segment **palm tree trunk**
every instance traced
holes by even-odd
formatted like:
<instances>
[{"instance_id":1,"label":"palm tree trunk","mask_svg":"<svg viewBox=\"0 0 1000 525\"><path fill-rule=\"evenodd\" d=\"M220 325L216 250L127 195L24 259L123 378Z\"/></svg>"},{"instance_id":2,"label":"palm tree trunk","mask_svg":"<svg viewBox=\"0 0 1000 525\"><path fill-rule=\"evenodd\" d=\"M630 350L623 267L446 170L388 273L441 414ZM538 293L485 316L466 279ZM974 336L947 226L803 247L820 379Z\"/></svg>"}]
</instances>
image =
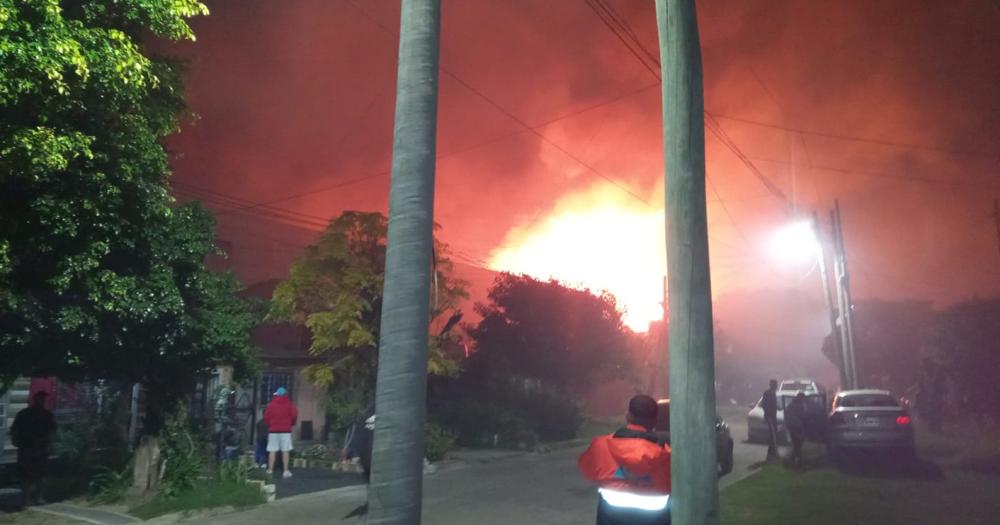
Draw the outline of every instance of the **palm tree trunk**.
<instances>
[{"instance_id":1,"label":"palm tree trunk","mask_svg":"<svg viewBox=\"0 0 1000 525\"><path fill-rule=\"evenodd\" d=\"M376 416L368 524L418 524L421 516L424 429L426 405L426 377L432 249L440 13L440 0L403 0L402 5L388 235L376 392Z\"/></svg>"},{"instance_id":2,"label":"palm tree trunk","mask_svg":"<svg viewBox=\"0 0 1000 525\"><path fill-rule=\"evenodd\" d=\"M656 0L661 54L666 181L666 202L669 320L669 339L671 418L672 522L677 525L713 525L719 523L715 424L714 351L705 190L704 108L700 46L694 0Z\"/></svg>"}]
</instances>

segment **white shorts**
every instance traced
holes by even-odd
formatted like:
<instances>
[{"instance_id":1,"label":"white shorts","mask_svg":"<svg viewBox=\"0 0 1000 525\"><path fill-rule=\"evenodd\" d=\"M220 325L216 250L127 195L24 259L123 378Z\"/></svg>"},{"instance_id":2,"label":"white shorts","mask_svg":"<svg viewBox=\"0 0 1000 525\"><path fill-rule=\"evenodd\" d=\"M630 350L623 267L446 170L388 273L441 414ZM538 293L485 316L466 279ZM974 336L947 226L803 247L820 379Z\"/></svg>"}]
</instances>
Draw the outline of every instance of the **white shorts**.
<instances>
[{"instance_id":1,"label":"white shorts","mask_svg":"<svg viewBox=\"0 0 1000 525\"><path fill-rule=\"evenodd\" d=\"M289 451L293 450L291 433L270 433L268 436L268 441L266 449L268 452Z\"/></svg>"}]
</instances>

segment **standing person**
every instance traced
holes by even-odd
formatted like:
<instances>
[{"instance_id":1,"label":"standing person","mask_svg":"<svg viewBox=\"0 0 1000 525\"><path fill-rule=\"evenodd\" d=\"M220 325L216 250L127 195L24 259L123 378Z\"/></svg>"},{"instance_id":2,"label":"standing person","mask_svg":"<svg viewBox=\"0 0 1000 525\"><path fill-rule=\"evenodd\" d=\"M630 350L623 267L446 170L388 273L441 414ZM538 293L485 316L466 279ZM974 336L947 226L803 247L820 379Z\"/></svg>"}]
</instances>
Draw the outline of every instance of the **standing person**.
<instances>
[{"instance_id":1,"label":"standing person","mask_svg":"<svg viewBox=\"0 0 1000 525\"><path fill-rule=\"evenodd\" d=\"M262 416L257 423L256 432L255 464L263 468L267 468L268 455L267 451L267 447L269 430L265 419Z\"/></svg>"},{"instance_id":2,"label":"standing person","mask_svg":"<svg viewBox=\"0 0 1000 525\"><path fill-rule=\"evenodd\" d=\"M647 395L637 395L630 400L626 417L627 425L613 434L594 438L588 448L578 459L578 467L586 478L600 484L597 517L597 525L631 524L636 525L657 525L670 523L669 494L671 490L670 456L671 450L664 438L653 432L658 408L656 401Z\"/></svg>"},{"instance_id":3,"label":"standing person","mask_svg":"<svg viewBox=\"0 0 1000 525\"><path fill-rule=\"evenodd\" d=\"M791 458L793 463L800 466L802 462L802 448L806 435L805 393L799 391L794 399L784 408L784 422L792 441L793 449Z\"/></svg>"},{"instance_id":4,"label":"standing person","mask_svg":"<svg viewBox=\"0 0 1000 525\"><path fill-rule=\"evenodd\" d=\"M767 461L778 459L777 444L777 391L778 383L776 379L771 379L768 390L763 393L761 404L764 414L764 419L767 424L769 432L769 437L767 453Z\"/></svg>"},{"instance_id":5,"label":"standing person","mask_svg":"<svg viewBox=\"0 0 1000 525\"><path fill-rule=\"evenodd\" d=\"M267 406L264 413L264 420L269 430L267 447L268 457L267 473L272 476L277 452L281 452L282 456L283 478L287 479L292 477L290 466L290 453L293 448L291 432L293 427L296 423L298 414L296 408L289 398L285 387L278 387L274 393L272 400Z\"/></svg>"},{"instance_id":6,"label":"standing person","mask_svg":"<svg viewBox=\"0 0 1000 525\"><path fill-rule=\"evenodd\" d=\"M372 455L373 433L375 418L374 404L370 404L354 424L353 424L349 440L345 448L345 458L349 460L357 458L361 465L366 483L370 480L371 461Z\"/></svg>"},{"instance_id":7,"label":"standing person","mask_svg":"<svg viewBox=\"0 0 1000 525\"><path fill-rule=\"evenodd\" d=\"M41 503L41 483L47 469L50 444L56 428L54 416L44 405L48 394L42 390L33 396L31 405L17 414L10 430L12 441L17 448L17 470L25 505L36 505Z\"/></svg>"}]
</instances>

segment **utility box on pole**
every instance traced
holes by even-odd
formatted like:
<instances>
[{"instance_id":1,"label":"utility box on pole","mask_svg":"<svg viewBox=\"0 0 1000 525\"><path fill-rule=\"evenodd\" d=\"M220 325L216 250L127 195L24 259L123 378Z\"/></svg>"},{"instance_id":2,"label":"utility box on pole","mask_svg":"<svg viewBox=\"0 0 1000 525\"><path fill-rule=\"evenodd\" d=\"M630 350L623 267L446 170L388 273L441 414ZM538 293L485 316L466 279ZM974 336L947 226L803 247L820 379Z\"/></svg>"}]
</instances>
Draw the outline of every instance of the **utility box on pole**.
<instances>
[{"instance_id":1,"label":"utility box on pole","mask_svg":"<svg viewBox=\"0 0 1000 525\"><path fill-rule=\"evenodd\" d=\"M674 525L713 525L719 523L715 423L714 346L706 212L703 84L699 35L694 0L656 0L661 60L666 181L666 235L669 299L669 356L672 494L670 498Z\"/></svg>"}]
</instances>

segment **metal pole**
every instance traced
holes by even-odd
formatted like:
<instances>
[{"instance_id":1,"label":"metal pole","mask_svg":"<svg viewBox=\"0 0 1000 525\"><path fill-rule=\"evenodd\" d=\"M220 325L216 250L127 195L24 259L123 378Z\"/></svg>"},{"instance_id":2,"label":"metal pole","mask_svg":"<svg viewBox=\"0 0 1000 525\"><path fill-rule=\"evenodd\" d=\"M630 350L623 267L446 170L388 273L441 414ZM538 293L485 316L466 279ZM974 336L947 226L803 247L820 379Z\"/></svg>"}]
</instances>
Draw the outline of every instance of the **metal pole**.
<instances>
[{"instance_id":1,"label":"metal pole","mask_svg":"<svg viewBox=\"0 0 1000 525\"><path fill-rule=\"evenodd\" d=\"M837 315L834 307L825 256L825 251L822 246L822 240L820 234L820 224L818 218L814 212L813 217L813 226L816 233L819 248L818 257L818 265L828 312L832 340L840 374L840 384L845 387L848 385L849 377L847 369L847 361L837 324Z\"/></svg>"},{"instance_id":2,"label":"metal pole","mask_svg":"<svg viewBox=\"0 0 1000 525\"><path fill-rule=\"evenodd\" d=\"M852 301L851 300L849 276L840 210L839 201L835 199L834 204L833 219L837 272L836 281L838 286L842 341L845 351L850 388L855 389L859 387L858 373L856 364L855 343L853 328Z\"/></svg>"}]
</instances>

